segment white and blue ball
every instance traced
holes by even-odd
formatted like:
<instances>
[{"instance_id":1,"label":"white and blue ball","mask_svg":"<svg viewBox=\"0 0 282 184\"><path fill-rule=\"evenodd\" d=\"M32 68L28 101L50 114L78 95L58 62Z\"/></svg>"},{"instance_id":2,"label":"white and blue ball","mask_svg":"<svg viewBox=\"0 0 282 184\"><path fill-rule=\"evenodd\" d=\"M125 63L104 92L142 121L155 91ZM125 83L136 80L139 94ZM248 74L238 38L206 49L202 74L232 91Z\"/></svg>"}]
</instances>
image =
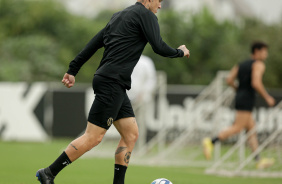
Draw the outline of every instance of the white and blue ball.
<instances>
[{"instance_id":1,"label":"white and blue ball","mask_svg":"<svg viewBox=\"0 0 282 184\"><path fill-rule=\"evenodd\" d=\"M172 182L167 179L163 178L160 178L155 180L150 184L172 184Z\"/></svg>"}]
</instances>

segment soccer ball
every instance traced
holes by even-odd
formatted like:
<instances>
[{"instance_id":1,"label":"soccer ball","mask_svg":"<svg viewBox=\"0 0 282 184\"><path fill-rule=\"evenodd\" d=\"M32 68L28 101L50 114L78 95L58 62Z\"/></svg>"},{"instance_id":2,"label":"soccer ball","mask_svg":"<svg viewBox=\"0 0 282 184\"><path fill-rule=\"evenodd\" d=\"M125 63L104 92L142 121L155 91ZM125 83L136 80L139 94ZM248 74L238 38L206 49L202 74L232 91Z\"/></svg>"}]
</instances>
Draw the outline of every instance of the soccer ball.
<instances>
[{"instance_id":1,"label":"soccer ball","mask_svg":"<svg viewBox=\"0 0 282 184\"><path fill-rule=\"evenodd\" d=\"M163 178L160 178L155 180L150 184L172 184L172 182L167 179Z\"/></svg>"}]
</instances>

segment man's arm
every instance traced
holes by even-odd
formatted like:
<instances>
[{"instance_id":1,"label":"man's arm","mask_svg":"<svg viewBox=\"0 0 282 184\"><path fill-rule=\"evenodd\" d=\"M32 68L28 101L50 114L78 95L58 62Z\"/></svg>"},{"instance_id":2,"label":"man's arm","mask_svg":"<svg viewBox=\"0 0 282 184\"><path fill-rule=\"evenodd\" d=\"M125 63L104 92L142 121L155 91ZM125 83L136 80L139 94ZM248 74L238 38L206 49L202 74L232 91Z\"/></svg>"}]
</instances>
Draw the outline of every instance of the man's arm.
<instances>
[{"instance_id":1,"label":"man's arm","mask_svg":"<svg viewBox=\"0 0 282 184\"><path fill-rule=\"evenodd\" d=\"M265 64L261 61L255 61L252 68L252 86L265 100L269 106L273 106L275 105L275 101L274 98L269 95L266 90L263 84L262 79L263 75L265 71Z\"/></svg>"},{"instance_id":2,"label":"man's arm","mask_svg":"<svg viewBox=\"0 0 282 184\"><path fill-rule=\"evenodd\" d=\"M238 87L235 83L235 81L237 77L238 73L238 69L239 69L238 65L235 65L230 71L230 72L227 78L226 79L226 83L230 86L236 90L237 90Z\"/></svg>"},{"instance_id":3,"label":"man's arm","mask_svg":"<svg viewBox=\"0 0 282 184\"><path fill-rule=\"evenodd\" d=\"M77 76L76 75L84 63L86 62L95 54L97 50L104 46L103 41L103 37L105 29L104 27L98 34L97 34L92 38L82 51L78 54L74 60L70 62L68 71L66 73L74 76Z\"/></svg>"},{"instance_id":4,"label":"man's arm","mask_svg":"<svg viewBox=\"0 0 282 184\"><path fill-rule=\"evenodd\" d=\"M78 72L84 63L90 59L95 52L99 49L104 46L103 41L103 37L105 28L104 28L90 40L83 50L78 54L74 60L70 62L68 71L64 75L62 81L62 82L65 86L69 88L73 86L75 83L75 77Z\"/></svg>"},{"instance_id":5,"label":"man's arm","mask_svg":"<svg viewBox=\"0 0 282 184\"><path fill-rule=\"evenodd\" d=\"M181 46L177 49L172 48L165 43L162 39L160 34L160 30L157 18L154 14L150 12L146 12L146 13L141 14L141 27L144 34L146 38L152 47L155 53L156 53L162 56L167 57L173 58L187 56L188 58L190 54L188 49L183 45L184 46Z\"/></svg>"}]
</instances>

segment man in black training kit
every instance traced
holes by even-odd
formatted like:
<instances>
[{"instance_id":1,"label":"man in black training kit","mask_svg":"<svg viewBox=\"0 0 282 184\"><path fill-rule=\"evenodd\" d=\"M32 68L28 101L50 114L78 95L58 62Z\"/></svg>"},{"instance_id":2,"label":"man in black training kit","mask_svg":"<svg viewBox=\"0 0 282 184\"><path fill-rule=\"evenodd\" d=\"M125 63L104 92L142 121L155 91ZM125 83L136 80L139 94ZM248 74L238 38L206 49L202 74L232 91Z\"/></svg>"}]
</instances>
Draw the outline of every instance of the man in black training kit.
<instances>
[{"instance_id":1,"label":"man in black training kit","mask_svg":"<svg viewBox=\"0 0 282 184\"><path fill-rule=\"evenodd\" d=\"M206 137L203 141L204 153L206 158L209 159L211 158L213 149L213 145L218 141L222 141L236 134L245 129L248 131L252 130L255 126L255 122L252 116L252 112L255 102L256 91L263 97L267 104L271 107L275 105L275 99L267 93L264 87L262 79L265 69L265 65L264 61L268 58L268 47L265 43L261 42L254 42L251 47L252 58L240 63L239 65L235 65L231 70L226 80L227 84L234 88L236 90L235 105L236 113L236 117L233 125L222 131L215 137L212 139ZM272 159L265 158L261 159L258 154L255 158L257 162L257 168L262 169L270 166L274 163ZM257 138L256 133L252 133L248 140L251 148L253 152L257 150L258 146L258 142ZM237 77L239 85L235 85L235 81Z\"/></svg>"},{"instance_id":2,"label":"man in black training kit","mask_svg":"<svg viewBox=\"0 0 282 184\"><path fill-rule=\"evenodd\" d=\"M155 52L161 56L173 58L179 57L190 56L189 51L184 44L177 49L170 48L166 43L162 41L158 21L155 14L161 7L161 0L139 0L136 4L127 8L124 10L114 14L108 24L95 36L90 41L85 47L70 64L67 72L64 76L62 82L65 86L69 88L73 86L75 82L75 77L82 65L99 49L103 47L105 48L104 54L101 62L93 78L93 88L96 95L94 102L89 113L87 127L85 133L80 137L71 142L63 153L48 167L37 171L36 176L42 184L53 184L56 176L63 168L71 163L100 143L106 132L113 123L120 134L121 138L115 153L115 171L113 184L124 184L124 180L126 171L133 148L138 137L138 128L133 110L130 102L126 93L131 87L131 74L142 53L145 46L149 42Z\"/></svg>"}]
</instances>

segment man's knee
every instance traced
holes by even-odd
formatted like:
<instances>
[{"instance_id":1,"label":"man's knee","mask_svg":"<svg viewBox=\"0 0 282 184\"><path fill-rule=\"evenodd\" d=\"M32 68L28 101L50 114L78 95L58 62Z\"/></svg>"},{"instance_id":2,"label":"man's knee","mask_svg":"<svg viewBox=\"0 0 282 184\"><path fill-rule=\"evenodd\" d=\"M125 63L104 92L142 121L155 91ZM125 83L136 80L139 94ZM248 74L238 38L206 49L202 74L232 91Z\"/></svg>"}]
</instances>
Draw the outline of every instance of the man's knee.
<instances>
[{"instance_id":1,"label":"man's knee","mask_svg":"<svg viewBox=\"0 0 282 184\"><path fill-rule=\"evenodd\" d=\"M116 127L120 134L122 139L125 143L130 145L135 144L139 136L138 128L137 123L135 118L124 118L114 123L115 127Z\"/></svg>"},{"instance_id":2,"label":"man's knee","mask_svg":"<svg viewBox=\"0 0 282 184\"><path fill-rule=\"evenodd\" d=\"M85 134L86 138L85 144L86 144L89 150L101 143L102 139L103 139L104 135L91 135Z\"/></svg>"},{"instance_id":3,"label":"man's knee","mask_svg":"<svg viewBox=\"0 0 282 184\"><path fill-rule=\"evenodd\" d=\"M129 144L135 144L138 139L139 135L138 131L133 131L135 132L131 132L124 136L123 137L124 141Z\"/></svg>"},{"instance_id":4,"label":"man's knee","mask_svg":"<svg viewBox=\"0 0 282 184\"><path fill-rule=\"evenodd\" d=\"M133 131L131 137L131 141L135 143L136 142L137 142L139 136L139 132L136 120L134 117L134 121L135 123L137 128Z\"/></svg>"},{"instance_id":5,"label":"man's knee","mask_svg":"<svg viewBox=\"0 0 282 184\"><path fill-rule=\"evenodd\" d=\"M96 125L89 122L88 122L86 130L83 136L84 136L85 145L86 145L89 150L98 145L102 140L107 130L104 129Z\"/></svg>"},{"instance_id":6,"label":"man's knee","mask_svg":"<svg viewBox=\"0 0 282 184\"><path fill-rule=\"evenodd\" d=\"M139 136L139 132L137 130L134 134L133 136L132 134L132 141L135 142L137 141Z\"/></svg>"},{"instance_id":7,"label":"man's knee","mask_svg":"<svg viewBox=\"0 0 282 184\"><path fill-rule=\"evenodd\" d=\"M234 132L231 134L236 134L240 133L243 129L243 127L234 127L232 132Z\"/></svg>"}]
</instances>

